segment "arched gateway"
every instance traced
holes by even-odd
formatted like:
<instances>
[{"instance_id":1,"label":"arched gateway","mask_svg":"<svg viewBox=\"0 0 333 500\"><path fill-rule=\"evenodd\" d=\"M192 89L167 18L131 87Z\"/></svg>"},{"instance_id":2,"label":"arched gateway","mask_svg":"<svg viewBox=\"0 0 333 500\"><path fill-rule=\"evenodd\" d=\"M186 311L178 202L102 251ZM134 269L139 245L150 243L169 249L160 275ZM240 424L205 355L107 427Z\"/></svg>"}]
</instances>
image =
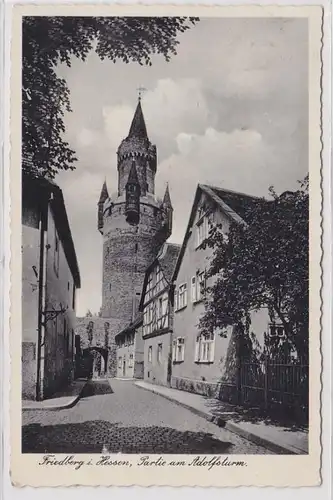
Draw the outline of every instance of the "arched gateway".
<instances>
[{"instance_id":1,"label":"arched gateway","mask_svg":"<svg viewBox=\"0 0 333 500\"><path fill-rule=\"evenodd\" d=\"M108 349L98 346L90 346L82 350L82 357L87 359L87 367L89 370L89 375L93 377L99 376L97 377L103 376L107 374L108 360ZM99 354L101 356L96 357L95 353Z\"/></svg>"}]
</instances>

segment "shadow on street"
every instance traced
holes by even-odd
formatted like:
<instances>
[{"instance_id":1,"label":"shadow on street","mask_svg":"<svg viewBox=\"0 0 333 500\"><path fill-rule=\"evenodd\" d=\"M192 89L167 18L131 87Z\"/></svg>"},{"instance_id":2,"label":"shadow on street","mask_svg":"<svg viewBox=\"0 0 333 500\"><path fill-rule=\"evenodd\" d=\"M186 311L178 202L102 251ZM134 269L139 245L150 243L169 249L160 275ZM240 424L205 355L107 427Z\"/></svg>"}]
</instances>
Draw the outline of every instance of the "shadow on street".
<instances>
[{"instance_id":1,"label":"shadow on street","mask_svg":"<svg viewBox=\"0 0 333 500\"><path fill-rule=\"evenodd\" d=\"M118 423L112 423L100 420L79 423L44 426L37 424L30 424L22 427L22 453L96 453L101 454L103 449L111 453L134 453L189 454L219 454L232 453L233 443L220 441L208 433L187 431L183 432L172 428L156 426L140 427L123 427Z\"/></svg>"},{"instance_id":2,"label":"shadow on street","mask_svg":"<svg viewBox=\"0 0 333 500\"><path fill-rule=\"evenodd\" d=\"M88 381L81 394L81 398L79 399L82 399L93 396L112 394L114 392L111 388L109 383L108 380L104 379L94 379Z\"/></svg>"}]
</instances>

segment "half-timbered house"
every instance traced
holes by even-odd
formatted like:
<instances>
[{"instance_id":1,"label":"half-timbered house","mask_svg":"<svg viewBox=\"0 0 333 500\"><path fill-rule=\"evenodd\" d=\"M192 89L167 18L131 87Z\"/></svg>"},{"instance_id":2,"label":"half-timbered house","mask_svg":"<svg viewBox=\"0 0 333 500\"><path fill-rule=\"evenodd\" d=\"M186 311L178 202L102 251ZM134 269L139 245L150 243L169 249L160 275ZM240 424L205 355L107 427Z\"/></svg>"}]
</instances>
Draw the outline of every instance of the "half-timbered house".
<instances>
[{"instance_id":1,"label":"half-timbered house","mask_svg":"<svg viewBox=\"0 0 333 500\"><path fill-rule=\"evenodd\" d=\"M171 335L173 323L173 293L171 283L171 279L180 248L180 246L175 244L165 243L157 257L147 269L144 282L140 304L140 309L143 314L144 363L144 379L149 382L164 385L170 384L171 374Z\"/></svg>"}]
</instances>

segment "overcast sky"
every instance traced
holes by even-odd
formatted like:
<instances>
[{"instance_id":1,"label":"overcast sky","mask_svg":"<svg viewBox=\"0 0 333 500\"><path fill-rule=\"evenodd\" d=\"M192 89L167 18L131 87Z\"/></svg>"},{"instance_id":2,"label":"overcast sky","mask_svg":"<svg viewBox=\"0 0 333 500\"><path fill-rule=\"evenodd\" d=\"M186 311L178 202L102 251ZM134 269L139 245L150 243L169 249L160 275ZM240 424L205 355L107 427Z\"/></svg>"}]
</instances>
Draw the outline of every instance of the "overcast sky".
<instances>
[{"instance_id":1,"label":"overcast sky","mask_svg":"<svg viewBox=\"0 0 333 500\"><path fill-rule=\"evenodd\" d=\"M66 116L66 138L79 158L75 172L62 172L56 179L63 190L81 273L82 287L78 294L77 315L84 315L88 309L97 313L101 304L102 254L102 237L97 229L97 202L105 176L110 193L117 191L116 150L121 140L127 135L137 102L137 88L142 85L148 89L143 98L142 105L150 140L157 146L158 156L156 191L158 196L162 196L168 180L174 209L174 229L170 241L181 243L183 238L197 183L207 183L255 195L266 195L271 184L278 192L296 188L297 181L307 175L308 159L307 19L205 19L189 31L180 35L178 53L168 64L160 55L154 58L152 67L102 61L92 52L85 63L75 59L71 68L61 67L58 73L66 78L70 89L73 112Z\"/></svg>"}]
</instances>

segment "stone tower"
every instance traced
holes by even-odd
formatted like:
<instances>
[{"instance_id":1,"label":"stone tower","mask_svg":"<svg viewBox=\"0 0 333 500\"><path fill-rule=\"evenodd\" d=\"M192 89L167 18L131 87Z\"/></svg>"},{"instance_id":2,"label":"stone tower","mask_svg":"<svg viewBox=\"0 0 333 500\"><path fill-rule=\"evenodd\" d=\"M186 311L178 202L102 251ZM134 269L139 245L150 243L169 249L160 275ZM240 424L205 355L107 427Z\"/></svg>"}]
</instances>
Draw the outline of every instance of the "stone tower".
<instances>
[{"instance_id":1,"label":"stone tower","mask_svg":"<svg viewBox=\"0 0 333 500\"><path fill-rule=\"evenodd\" d=\"M171 234L173 211L168 186L165 193L163 201L157 199L155 195L155 177L157 166L157 157L156 148L149 140L141 105L140 97L137 106L128 135L121 143L117 152L118 186L116 192L110 196L105 182L104 182L98 204L98 228L103 236L103 279L101 316L109 319L112 333L116 333L126 326L133 320L137 313L146 268L152 262L161 246Z\"/></svg>"}]
</instances>

